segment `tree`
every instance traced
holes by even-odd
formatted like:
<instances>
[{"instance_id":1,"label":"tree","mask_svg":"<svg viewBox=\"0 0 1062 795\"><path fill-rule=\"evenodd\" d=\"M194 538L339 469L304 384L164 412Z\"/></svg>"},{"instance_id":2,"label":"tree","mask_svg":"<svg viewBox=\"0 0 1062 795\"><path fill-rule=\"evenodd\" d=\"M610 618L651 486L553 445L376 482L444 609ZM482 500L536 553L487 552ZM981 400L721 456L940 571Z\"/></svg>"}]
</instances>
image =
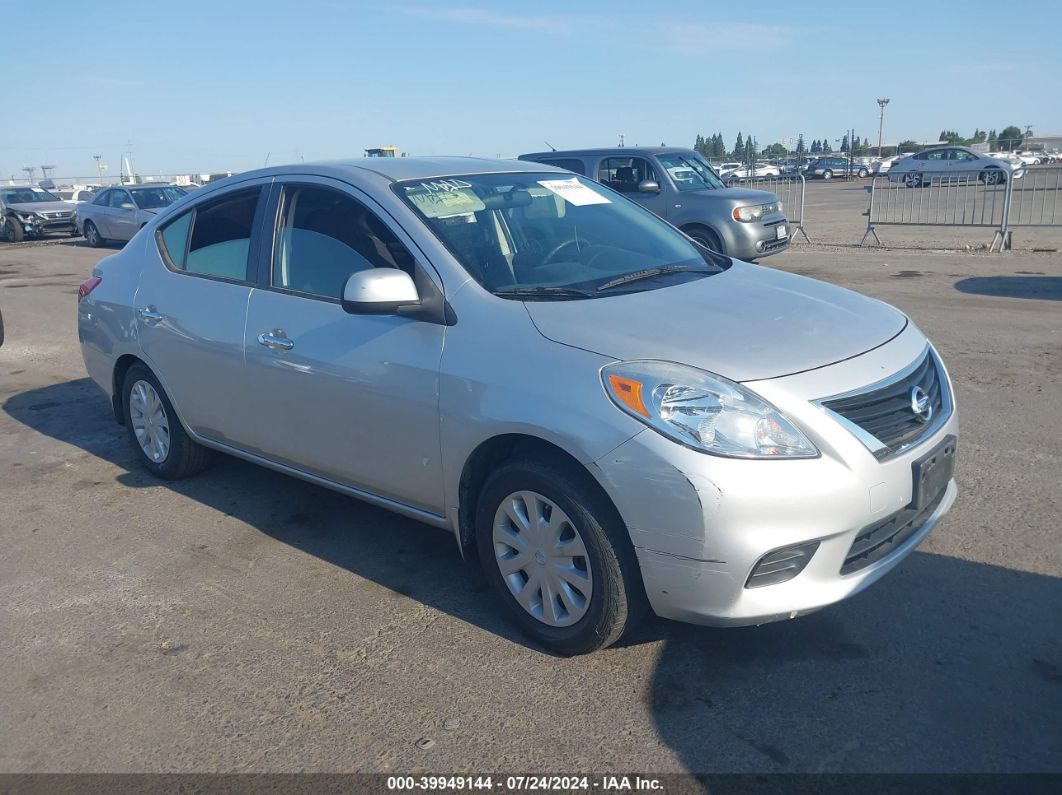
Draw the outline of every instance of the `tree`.
<instances>
[{"instance_id":1,"label":"tree","mask_svg":"<svg viewBox=\"0 0 1062 795\"><path fill-rule=\"evenodd\" d=\"M763 154L769 157L785 157L788 153L788 149L781 143L776 142L770 145L763 150Z\"/></svg>"},{"instance_id":2,"label":"tree","mask_svg":"<svg viewBox=\"0 0 1062 795\"><path fill-rule=\"evenodd\" d=\"M840 149L841 153L847 153L849 150L849 141L847 132L843 137Z\"/></svg>"},{"instance_id":3,"label":"tree","mask_svg":"<svg viewBox=\"0 0 1062 795\"><path fill-rule=\"evenodd\" d=\"M912 140L906 140L899 143L897 149L898 149L897 154L904 153L919 152L922 147L916 142Z\"/></svg>"},{"instance_id":4,"label":"tree","mask_svg":"<svg viewBox=\"0 0 1062 795\"><path fill-rule=\"evenodd\" d=\"M998 137L995 129L992 129L988 135L988 142L990 151L995 151L998 146Z\"/></svg>"},{"instance_id":5,"label":"tree","mask_svg":"<svg viewBox=\"0 0 1062 795\"><path fill-rule=\"evenodd\" d=\"M1021 131L1017 126L1011 125L1003 129L998 136L998 141L1000 149L1004 151L1010 151L1019 147L1023 139L1023 135Z\"/></svg>"},{"instance_id":6,"label":"tree","mask_svg":"<svg viewBox=\"0 0 1062 795\"><path fill-rule=\"evenodd\" d=\"M726 149L723 137L721 133L717 133L714 151L714 157L721 159L725 159L726 155Z\"/></svg>"},{"instance_id":7,"label":"tree","mask_svg":"<svg viewBox=\"0 0 1062 795\"><path fill-rule=\"evenodd\" d=\"M739 159L742 155L745 149L744 139L741 132L739 131L734 145L733 156L735 159Z\"/></svg>"},{"instance_id":8,"label":"tree","mask_svg":"<svg viewBox=\"0 0 1062 795\"><path fill-rule=\"evenodd\" d=\"M829 154L833 152L833 150L828 138L823 137L822 142L821 151L824 153Z\"/></svg>"},{"instance_id":9,"label":"tree","mask_svg":"<svg viewBox=\"0 0 1062 795\"><path fill-rule=\"evenodd\" d=\"M973 136L969 139L968 139L967 143L972 144L980 144L985 142L987 138L986 131L975 128Z\"/></svg>"},{"instance_id":10,"label":"tree","mask_svg":"<svg viewBox=\"0 0 1062 795\"><path fill-rule=\"evenodd\" d=\"M807 151L805 143L803 134L799 134L796 149L796 154L799 156L805 155Z\"/></svg>"}]
</instances>

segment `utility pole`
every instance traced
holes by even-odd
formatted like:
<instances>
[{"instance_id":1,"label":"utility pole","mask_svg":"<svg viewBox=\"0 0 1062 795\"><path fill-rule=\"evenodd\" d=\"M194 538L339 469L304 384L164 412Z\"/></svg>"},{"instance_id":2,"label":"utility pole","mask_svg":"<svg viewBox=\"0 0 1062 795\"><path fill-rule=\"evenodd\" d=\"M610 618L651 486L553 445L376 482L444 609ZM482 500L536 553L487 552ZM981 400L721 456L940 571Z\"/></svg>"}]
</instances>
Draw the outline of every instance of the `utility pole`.
<instances>
[{"instance_id":1,"label":"utility pole","mask_svg":"<svg viewBox=\"0 0 1062 795\"><path fill-rule=\"evenodd\" d=\"M96 163L98 177L102 185L102 169L101 160L102 156L98 154L92 156Z\"/></svg>"},{"instance_id":2,"label":"utility pole","mask_svg":"<svg viewBox=\"0 0 1062 795\"><path fill-rule=\"evenodd\" d=\"M32 166L22 167L22 171L27 175L27 181L32 183L35 171L35 167Z\"/></svg>"},{"instance_id":3,"label":"utility pole","mask_svg":"<svg viewBox=\"0 0 1062 795\"><path fill-rule=\"evenodd\" d=\"M51 165L42 165L40 166L42 173L42 180L46 180L49 176L48 172L55 169L55 164Z\"/></svg>"},{"instance_id":4,"label":"utility pole","mask_svg":"<svg viewBox=\"0 0 1062 795\"><path fill-rule=\"evenodd\" d=\"M882 156L883 128L883 122L885 109L890 100L889 98L878 98L877 102L880 108L879 129L879 138L877 155L880 159Z\"/></svg>"},{"instance_id":5,"label":"utility pole","mask_svg":"<svg viewBox=\"0 0 1062 795\"><path fill-rule=\"evenodd\" d=\"M625 136L623 133L619 133L619 148L624 148L625 146Z\"/></svg>"}]
</instances>

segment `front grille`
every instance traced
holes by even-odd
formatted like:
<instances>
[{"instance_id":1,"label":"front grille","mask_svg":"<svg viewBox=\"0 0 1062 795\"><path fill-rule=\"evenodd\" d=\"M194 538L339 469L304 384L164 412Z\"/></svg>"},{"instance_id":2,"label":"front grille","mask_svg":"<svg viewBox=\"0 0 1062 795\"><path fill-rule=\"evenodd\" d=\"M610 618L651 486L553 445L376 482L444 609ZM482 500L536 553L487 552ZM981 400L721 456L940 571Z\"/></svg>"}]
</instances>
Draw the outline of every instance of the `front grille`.
<instances>
[{"instance_id":1,"label":"front grille","mask_svg":"<svg viewBox=\"0 0 1062 795\"><path fill-rule=\"evenodd\" d=\"M72 217L72 212L46 212L42 213L43 218L52 219L66 219Z\"/></svg>"},{"instance_id":2,"label":"front grille","mask_svg":"<svg viewBox=\"0 0 1062 795\"><path fill-rule=\"evenodd\" d=\"M763 244L762 251L764 253L770 253L785 248L789 245L789 237L772 241L768 241Z\"/></svg>"},{"instance_id":3,"label":"front grille","mask_svg":"<svg viewBox=\"0 0 1062 795\"><path fill-rule=\"evenodd\" d=\"M928 348L922 359L906 373L884 385L867 391L825 400L820 404L863 431L879 443L871 450L879 461L913 445L940 426L951 414L951 400L946 381L934 354ZM921 390L928 399L929 411L927 416L916 412L913 405L915 390Z\"/></svg>"},{"instance_id":4,"label":"front grille","mask_svg":"<svg viewBox=\"0 0 1062 795\"><path fill-rule=\"evenodd\" d=\"M922 528L944 498L946 491L945 487L921 510L908 507L886 519L867 528L860 532L853 543L840 570L843 576L860 570L886 557Z\"/></svg>"}]
</instances>

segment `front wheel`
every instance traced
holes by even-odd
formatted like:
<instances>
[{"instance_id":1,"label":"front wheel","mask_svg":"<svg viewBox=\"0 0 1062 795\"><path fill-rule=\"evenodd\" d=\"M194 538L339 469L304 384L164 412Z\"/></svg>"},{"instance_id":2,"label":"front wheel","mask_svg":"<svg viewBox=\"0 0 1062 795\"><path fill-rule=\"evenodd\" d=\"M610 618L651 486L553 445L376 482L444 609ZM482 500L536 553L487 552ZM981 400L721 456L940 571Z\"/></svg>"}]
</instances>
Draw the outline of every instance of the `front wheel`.
<instances>
[{"instance_id":1,"label":"front wheel","mask_svg":"<svg viewBox=\"0 0 1062 795\"><path fill-rule=\"evenodd\" d=\"M106 241L100 234L95 224L91 221L86 221L84 225L84 235L89 245L95 248L103 247Z\"/></svg>"},{"instance_id":2,"label":"front wheel","mask_svg":"<svg viewBox=\"0 0 1062 795\"><path fill-rule=\"evenodd\" d=\"M868 169L864 168L860 168L858 172L859 177L864 179L868 177L870 173Z\"/></svg>"},{"instance_id":3,"label":"front wheel","mask_svg":"<svg viewBox=\"0 0 1062 795\"><path fill-rule=\"evenodd\" d=\"M592 652L613 644L640 619L644 611L645 597L633 548L618 513L585 472L558 458L512 460L495 471L484 485L477 504L476 529L478 553L487 578L509 614L524 633L556 653L567 656Z\"/></svg>"},{"instance_id":4,"label":"front wheel","mask_svg":"<svg viewBox=\"0 0 1062 795\"><path fill-rule=\"evenodd\" d=\"M682 230L686 233L685 234L701 246L721 254L725 254L725 248L718 236L714 231L700 226L692 226Z\"/></svg>"},{"instance_id":5,"label":"front wheel","mask_svg":"<svg viewBox=\"0 0 1062 795\"><path fill-rule=\"evenodd\" d=\"M1005 181L1005 177L1001 169L995 168L988 168L981 172L979 177L980 181L986 185L995 185L1003 183Z\"/></svg>"},{"instance_id":6,"label":"front wheel","mask_svg":"<svg viewBox=\"0 0 1062 795\"><path fill-rule=\"evenodd\" d=\"M209 464L211 452L191 439L183 427L165 391L156 377L145 365L135 363L127 372L123 381L122 399L126 429L141 461L151 473L160 478L170 480L180 479L198 473Z\"/></svg>"},{"instance_id":7,"label":"front wheel","mask_svg":"<svg viewBox=\"0 0 1062 795\"><path fill-rule=\"evenodd\" d=\"M20 221L12 216L4 216L0 221L0 237L9 242L16 243L22 242L25 238L25 233Z\"/></svg>"}]
</instances>

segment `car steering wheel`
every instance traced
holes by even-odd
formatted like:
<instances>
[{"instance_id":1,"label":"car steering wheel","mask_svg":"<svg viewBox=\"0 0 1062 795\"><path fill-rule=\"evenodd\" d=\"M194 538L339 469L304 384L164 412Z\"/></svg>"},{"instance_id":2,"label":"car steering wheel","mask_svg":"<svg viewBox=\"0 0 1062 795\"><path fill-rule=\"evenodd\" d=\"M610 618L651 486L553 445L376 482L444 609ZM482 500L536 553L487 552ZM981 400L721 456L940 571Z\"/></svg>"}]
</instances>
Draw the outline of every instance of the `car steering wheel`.
<instances>
[{"instance_id":1,"label":"car steering wheel","mask_svg":"<svg viewBox=\"0 0 1062 795\"><path fill-rule=\"evenodd\" d=\"M553 247L542 259L542 265L550 264L557 255L566 248L572 246L580 246L577 240L565 240Z\"/></svg>"}]
</instances>

